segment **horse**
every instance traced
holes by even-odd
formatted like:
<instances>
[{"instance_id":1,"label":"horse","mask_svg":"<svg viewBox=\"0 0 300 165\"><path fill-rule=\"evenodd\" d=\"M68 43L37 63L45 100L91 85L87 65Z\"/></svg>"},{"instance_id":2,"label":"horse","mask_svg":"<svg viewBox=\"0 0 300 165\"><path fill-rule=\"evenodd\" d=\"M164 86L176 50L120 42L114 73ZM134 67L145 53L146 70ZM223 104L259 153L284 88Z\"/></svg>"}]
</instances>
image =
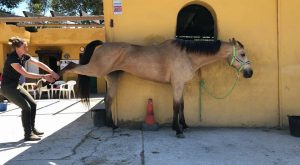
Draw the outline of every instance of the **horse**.
<instances>
[{"instance_id":1,"label":"horse","mask_svg":"<svg viewBox=\"0 0 300 165\"><path fill-rule=\"evenodd\" d=\"M112 109L111 111L112 102L116 94L118 80L118 76L124 72L126 72L140 78L152 81L171 84L173 95L173 114L172 129L176 131L176 136L180 138L184 138L183 130L190 128L186 123L184 115L184 105L183 92L185 84L192 79L198 69L206 65L222 59L226 60L231 66L243 72L244 78L251 78L253 73L250 62L245 53L244 47L241 42L237 41L233 38L227 42L218 40L208 41L199 41L175 39L166 40L160 44L148 46L135 45L123 42L114 42L108 43L97 40L90 42L86 47L83 55L78 64L70 62L66 67L61 70L61 74L68 72L78 74L78 91L82 101L87 104L89 103L89 76L98 77L104 76L107 83L107 92L105 97L106 115L106 125L112 127L115 131L118 127L114 122L112 118Z\"/></svg>"}]
</instances>

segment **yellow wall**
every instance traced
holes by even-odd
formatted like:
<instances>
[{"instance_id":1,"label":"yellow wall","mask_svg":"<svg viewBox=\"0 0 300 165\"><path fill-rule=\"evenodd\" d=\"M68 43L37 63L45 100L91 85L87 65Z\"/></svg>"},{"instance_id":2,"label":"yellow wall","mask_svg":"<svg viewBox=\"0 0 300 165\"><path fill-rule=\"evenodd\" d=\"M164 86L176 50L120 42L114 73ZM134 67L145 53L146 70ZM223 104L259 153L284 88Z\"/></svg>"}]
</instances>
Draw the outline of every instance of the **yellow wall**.
<instances>
[{"instance_id":1,"label":"yellow wall","mask_svg":"<svg viewBox=\"0 0 300 165\"><path fill-rule=\"evenodd\" d=\"M5 43L7 44L9 38L11 38L11 36L18 36L23 38L27 40L31 39L30 38L30 33L26 31L25 30L24 28L20 28L13 25L7 25L3 23L0 23L0 43Z\"/></svg>"},{"instance_id":2,"label":"yellow wall","mask_svg":"<svg viewBox=\"0 0 300 165\"><path fill-rule=\"evenodd\" d=\"M260 0L250 1L244 1L240 4L238 0L233 0L229 1L211 1L209 3L216 12L218 23L219 38L222 40L228 40L228 38L234 37L241 41L245 46L247 56L252 62L252 66L255 73L251 79L245 79L241 78L237 87L231 95L231 96L223 100L216 100L211 98L204 94L203 97L203 118L209 125L228 126L266 126L270 127L278 125L278 92L277 47L277 26L276 1L272 0L258 1ZM233 71L229 72L221 72L227 65L219 65L215 67L208 66L202 69L202 76L215 91L219 91L224 94L233 82L234 78ZM225 86L224 89L220 87Z\"/></svg>"},{"instance_id":3,"label":"yellow wall","mask_svg":"<svg viewBox=\"0 0 300 165\"><path fill-rule=\"evenodd\" d=\"M8 46L8 39L12 37L13 36L18 36L23 38L28 41L29 41L30 37L30 33L24 30L26 29L22 28L19 28L13 25L7 25L3 23L0 23L0 58L0 67L1 71L0 72L2 72L3 66L6 59L6 55L10 50Z\"/></svg>"},{"instance_id":4,"label":"yellow wall","mask_svg":"<svg viewBox=\"0 0 300 165\"><path fill-rule=\"evenodd\" d=\"M80 52L80 47L84 47L85 45L93 40L100 40L105 41L105 28L77 28L73 29L67 28L50 28L48 29L40 29L35 33L31 33L31 46L35 46L37 48L32 49L33 53L38 49L58 49L62 50L62 58L64 61L64 54L68 53L70 56L69 60L78 60ZM97 78L97 89L99 93L105 93L105 83L103 78ZM72 74L64 74L64 80L76 79L78 75Z\"/></svg>"},{"instance_id":5,"label":"yellow wall","mask_svg":"<svg viewBox=\"0 0 300 165\"><path fill-rule=\"evenodd\" d=\"M283 125L288 125L287 120L287 115L300 115L300 104L299 100L300 92L300 57L299 59L300 53L299 45L300 41L300 10L299 12L300 1L296 0L290 0L288 1L284 0L280 0L279 3L279 60L280 82L280 94L281 120L283 123Z\"/></svg>"},{"instance_id":6,"label":"yellow wall","mask_svg":"<svg viewBox=\"0 0 300 165\"><path fill-rule=\"evenodd\" d=\"M75 29L67 28L48 28L46 29L40 29L35 33L31 33L31 40L32 40L31 44L34 45L73 45L75 44L84 45L92 41L93 40L105 40L105 32L104 34L105 29L103 28L73 28Z\"/></svg>"},{"instance_id":7,"label":"yellow wall","mask_svg":"<svg viewBox=\"0 0 300 165\"><path fill-rule=\"evenodd\" d=\"M247 52L248 58L253 62L254 76L250 79L245 79L241 78L236 88L228 98L221 100L217 100L210 97L205 93L200 94L203 102L201 112L202 117L200 121L199 86L199 77L205 79L209 88L218 95L222 95L230 88L234 81L235 77L234 71L223 62L219 62L202 68L200 73L188 84L184 94L185 104L185 111L187 122L191 125L216 126L262 126L271 127L279 125L279 87L277 41L277 1L271 0L266 0L262 1L258 0L250 1L230 0L226 1L214 0L193 1L185 0L167 0L163 1L157 0L140 2L139 0L122 0L123 8L123 14L114 16L112 8L112 0L105 0L104 4L105 21L114 20L114 27L112 28L106 23L106 35L107 41L122 41L144 45L155 44L175 37L177 14L183 7L189 4L199 4L208 7L216 16L219 39L224 40L234 37L243 43ZM170 123L172 119L172 96L171 89L169 85L155 83L142 80L127 74L122 77L118 87L117 99L114 104L117 107L114 113L116 118L120 121L142 121L145 115L146 104L149 97L153 98L154 104L154 111L156 119L161 123ZM287 8L291 5L297 5L286 2Z\"/></svg>"}]
</instances>

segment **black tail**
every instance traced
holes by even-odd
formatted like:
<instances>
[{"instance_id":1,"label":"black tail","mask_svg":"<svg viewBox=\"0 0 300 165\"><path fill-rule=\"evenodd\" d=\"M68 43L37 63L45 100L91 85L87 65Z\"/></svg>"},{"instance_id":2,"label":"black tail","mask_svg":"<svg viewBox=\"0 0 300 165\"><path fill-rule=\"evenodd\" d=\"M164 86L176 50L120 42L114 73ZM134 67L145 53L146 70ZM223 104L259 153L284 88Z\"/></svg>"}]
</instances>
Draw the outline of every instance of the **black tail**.
<instances>
[{"instance_id":1,"label":"black tail","mask_svg":"<svg viewBox=\"0 0 300 165\"><path fill-rule=\"evenodd\" d=\"M85 75L78 75L78 89L79 95L81 99L81 101L89 105L90 84L90 77ZM102 45L103 43L103 42L99 40L95 40L86 45L85 50L81 58L80 59L79 64L82 65L88 64L93 53L95 48L99 45Z\"/></svg>"}]
</instances>

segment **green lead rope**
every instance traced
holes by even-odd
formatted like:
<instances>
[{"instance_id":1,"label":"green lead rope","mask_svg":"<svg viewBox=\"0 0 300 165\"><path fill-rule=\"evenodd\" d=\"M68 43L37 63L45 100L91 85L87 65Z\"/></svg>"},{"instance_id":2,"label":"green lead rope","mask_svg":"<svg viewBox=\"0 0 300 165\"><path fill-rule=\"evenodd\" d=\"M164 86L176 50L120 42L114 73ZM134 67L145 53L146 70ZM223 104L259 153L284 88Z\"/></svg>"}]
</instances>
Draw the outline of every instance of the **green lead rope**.
<instances>
[{"instance_id":1,"label":"green lead rope","mask_svg":"<svg viewBox=\"0 0 300 165\"><path fill-rule=\"evenodd\" d=\"M216 99L224 99L229 96L232 92L234 88L235 88L239 78L239 72L237 72L237 75L234 83L233 84L226 93L222 96L217 96L210 91L206 86L205 80L200 80L199 84L200 86L201 89L202 87L203 91L206 91L208 95Z\"/></svg>"},{"instance_id":2,"label":"green lead rope","mask_svg":"<svg viewBox=\"0 0 300 165\"><path fill-rule=\"evenodd\" d=\"M200 98L200 122L202 119L202 112L201 114L202 108L202 99L201 95L202 91L201 89L203 89L203 91L206 91L208 95L216 99L224 99L228 97L232 92L234 88L235 88L239 78L239 74L242 69L243 69L244 65L243 63L238 70L237 68L236 71L236 75L237 75L234 83L233 84L226 93L222 96L217 96L210 91L206 86L205 80L200 80L199 82ZM230 62L230 66L232 66L236 57L236 49L233 45L233 54L232 58Z\"/></svg>"}]
</instances>

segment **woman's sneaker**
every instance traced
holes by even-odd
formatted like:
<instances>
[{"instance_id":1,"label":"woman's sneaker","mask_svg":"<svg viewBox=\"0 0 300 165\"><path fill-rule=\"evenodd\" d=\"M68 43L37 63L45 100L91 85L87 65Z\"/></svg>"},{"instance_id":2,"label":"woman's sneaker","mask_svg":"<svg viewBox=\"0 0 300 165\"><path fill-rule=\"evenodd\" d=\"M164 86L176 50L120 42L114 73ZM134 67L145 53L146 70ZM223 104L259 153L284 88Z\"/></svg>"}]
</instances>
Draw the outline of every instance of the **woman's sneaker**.
<instances>
[{"instance_id":1,"label":"woman's sneaker","mask_svg":"<svg viewBox=\"0 0 300 165\"><path fill-rule=\"evenodd\" d=\"M25 136L24 140L27 141L37 141L42 139L38 136L34 134L29 134L31 135L25 135Z\"/></svg>"},{"instance_id":2,"label":"woman's sneaker","mask_svg":"<svg viewBox=\"0 0 300 165\"><path fill-rule=\"evenodd\" d=\"M44 133L45 132L38 131L38 130L34 128L32 131L35 135L43 135Z\"/></svg>"}]
</instances>

